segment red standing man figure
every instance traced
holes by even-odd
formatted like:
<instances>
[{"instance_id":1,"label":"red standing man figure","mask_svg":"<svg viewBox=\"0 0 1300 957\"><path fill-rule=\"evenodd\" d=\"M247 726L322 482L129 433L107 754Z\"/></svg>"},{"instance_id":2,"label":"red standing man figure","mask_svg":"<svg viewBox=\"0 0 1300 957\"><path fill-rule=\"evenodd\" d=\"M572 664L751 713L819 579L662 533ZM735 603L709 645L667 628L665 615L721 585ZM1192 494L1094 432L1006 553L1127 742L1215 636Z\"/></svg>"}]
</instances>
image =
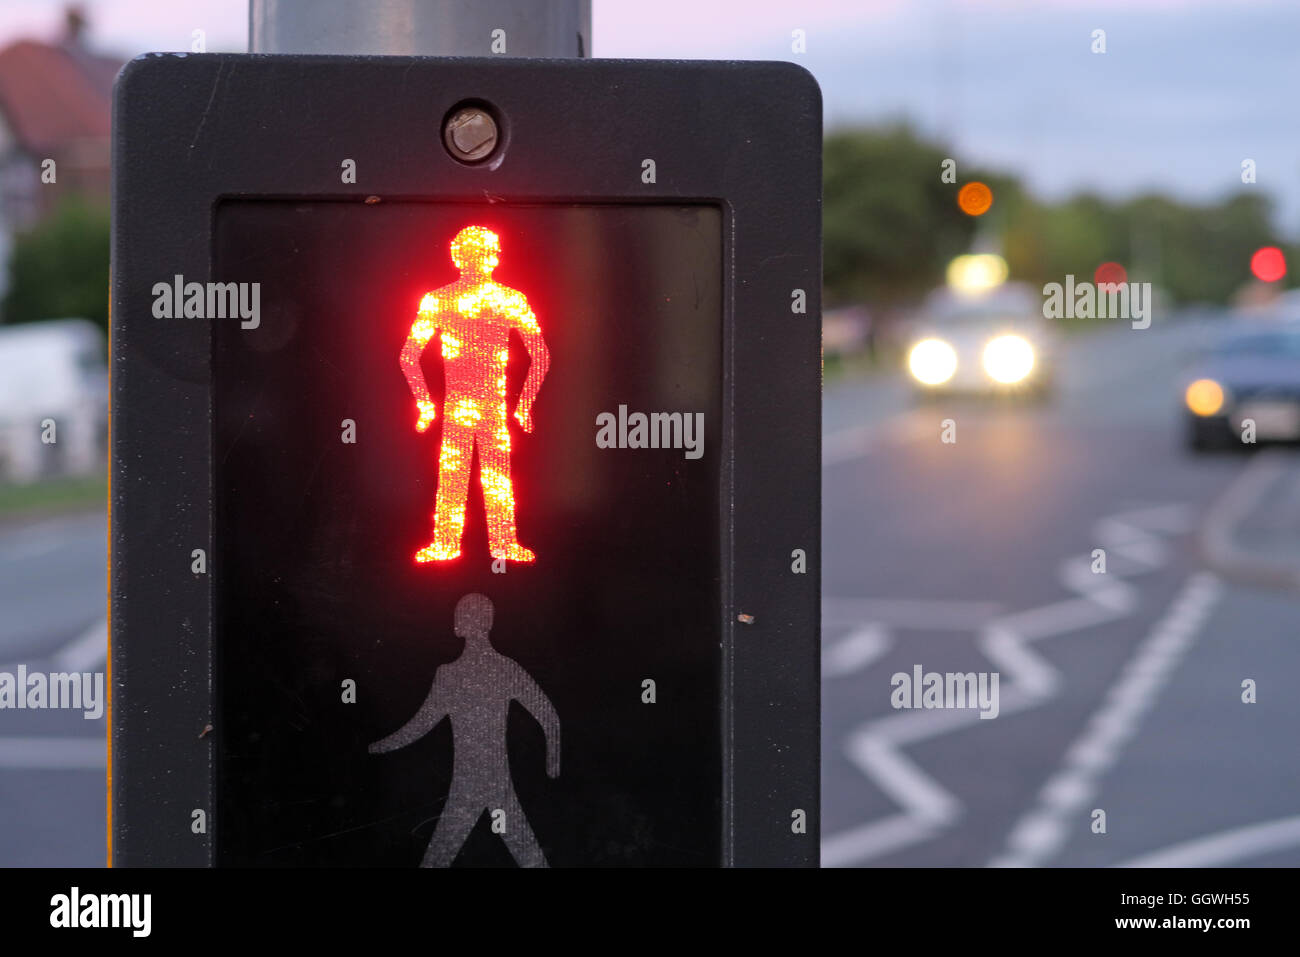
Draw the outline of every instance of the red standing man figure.
<instances>
[{"instance_id":1,"label":"red standing man figure","mask_svg":"<svg viewBox=\"0 0 1300 957\"><path fill-rule=\"evenodd\" d=\"M533 429L531 408L549 366L549 352L524 294L495 282L491 275L499 262L499 236L486 228L470 225L456 235L450 246L452 260L460 271L460 278L425 295L401 353L401 365L418 408L417 431L426 432L438 413L419 363L426 345L435 335L439 336L445 376L444 412L432 543L415 554L416 562L449 560L459 557L473 454L477 448L491 555L513 561L531 562L536 555L517 541L514 494L510 474L510 440L507 418L507 369L509 332L518 331L531 358L514 415L525 432Z\"/></svg>"}]
</instances>

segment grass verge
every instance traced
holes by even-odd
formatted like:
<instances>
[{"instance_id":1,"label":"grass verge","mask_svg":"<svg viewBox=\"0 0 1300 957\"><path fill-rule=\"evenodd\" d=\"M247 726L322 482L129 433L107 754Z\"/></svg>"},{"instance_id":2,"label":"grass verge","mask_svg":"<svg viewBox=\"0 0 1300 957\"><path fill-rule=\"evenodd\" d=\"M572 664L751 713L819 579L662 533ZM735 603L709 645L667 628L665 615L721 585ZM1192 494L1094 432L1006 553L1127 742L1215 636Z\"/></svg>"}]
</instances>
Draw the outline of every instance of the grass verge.
<instances>
[{"instance_id":1,"label":"grass verge","mask_svg":"<svg viewBox=\"0 0 1300 957\"><path fill-rule=\"evenodd\" d=\"M27 484L0 485L0 518L9 518L35 512L47 512L69 511L97 506L107 509L107 478L101 475L92 477L62 478Z\"/></svg>"}]
</instances>

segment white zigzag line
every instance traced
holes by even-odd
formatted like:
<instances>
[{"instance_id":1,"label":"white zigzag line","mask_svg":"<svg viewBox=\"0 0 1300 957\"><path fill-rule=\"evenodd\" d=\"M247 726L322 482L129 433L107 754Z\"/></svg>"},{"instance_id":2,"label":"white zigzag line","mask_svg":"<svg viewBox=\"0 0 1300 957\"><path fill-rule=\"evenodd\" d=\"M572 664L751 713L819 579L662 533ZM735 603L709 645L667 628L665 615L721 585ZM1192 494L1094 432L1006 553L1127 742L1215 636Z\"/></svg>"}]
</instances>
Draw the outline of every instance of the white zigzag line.
<instances>
[{"instance_id":1,"label":"white zigzag line","mask_svg":"<svg viewBox=\"0 0 1300 957\"><path fill-rule=\"evenodd\" d=\"M1135 567L1129 574L1142 574L1164 565L1166 545L1150 531L1177 533L1186 529L1186 506L1166 505L1125 512L1100 520L1093 529L1098 545L1106 550L1107 574L1093 574L1091 555L1066 559L1059 570L1062 585L1080 596L1000 617L984 625L976 645L1000 671L1000 715L1031 708L1054 696L1060 684L1060 672L1031 648L1031 642L1127 617L1137 608L1138 591L1109 568L1116 556ZM828 836L821 844L822 866L843 866L859 863L933 836L959 819L963 805L899 750L904 745L979 723L979 711L956 709L897 713L865 723L850 735L845 746L848 759L903 808L901 813Z\"/></svg>"}]
</instances>

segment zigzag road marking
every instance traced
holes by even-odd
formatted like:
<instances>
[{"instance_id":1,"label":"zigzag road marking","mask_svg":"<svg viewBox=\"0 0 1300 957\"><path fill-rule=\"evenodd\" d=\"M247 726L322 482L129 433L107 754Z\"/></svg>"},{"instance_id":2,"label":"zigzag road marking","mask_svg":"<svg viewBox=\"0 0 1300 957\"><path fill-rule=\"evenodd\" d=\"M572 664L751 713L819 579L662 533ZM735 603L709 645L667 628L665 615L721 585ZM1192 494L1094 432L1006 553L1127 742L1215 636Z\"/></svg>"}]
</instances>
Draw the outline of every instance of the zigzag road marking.
<instances>
[{"instance_id":1,"label":"zigzag road marking","mask_svg":"<svg viewBox=\"0 0 1300 957\"><path fill-rule=\"evenodd\" d=\"M91 670L104 663L107 656L107 620L101 619L90 626L84 631L49 655L26 662L29 671L38 670L42 664L50 664L51 670L80 672ZM18 662L0 664L0 672L15 672L19 666Z\"/></svg>"},{"instance_id":2,"label":"zigzag road marking","mask_svg":"<svg viewBox=\"0 0 1300 957\"><path fill-rule=\"evenodd\" d=\"M1055 696L1061 683L1061 674L1032 648L1033 642L1128 617L1138 608L1138 590L1124 578L1161 568L1169 552L1157 533L1176 534L1190 529L1189 510L1185 505L1171 504L1128 511L1101 519L1094 527L1095 546L1106 549L1107 574L1093 574L1091 553L1063 560L1059 573L1060 583L1076 597L984 621L971 611L996 607L990 603L947 603L970 606L948 616L902 615L903 623L892 618L886 624L908 627L937 627L918 622L937 617L953 630L979 630L976 646L1000 671L1000 716L1031 708ZM821 863L827 867L858 864L932 837L961 818L962 804L901 752L902 746L980 723L977 709L902 711L864 723L850 734L844 745L847 757L862 773L900 806L902 812L827 836L821 844ZM879 616L946 604L860 599L827 601L826 609L875 611ZM884 625L865 616L855 623L861 629ZM845 623L832 617L831 624Z\"/></svg>"},{"instance_id":3,"label":"zigzag road marking","mask_svg":"<svg viewBox=\"0 0 1300 957\"><path fill-rule=\"evenodd\" d=\"M856 629L845 638L822 652L822 678L842 677L866 669L892 647L893 639L881 624L874 622Z\"/></svg>"},{"instance_id":4,"label":"zigzag road marking","mask_svg":"<svg viewBox=\"0 0 1300 957\"><path fill-rule=\"evenodd\" d=\"M823 604L822 614L823 630L844 627L850 628L849 635L827 645L822 654L822 673L824 678L839 678L865 670L892 647L894 640L887 626L936 630L969 630L972 621L987 621L1000 610L1000 606L990 602L948 601L898 601L862 599L828 599Z\"/></svg>"},{"instance_id":5,"label":"zigzag road marking","mask_svg":"<svg viewBox=\"0 0 1300 957\"><path fill-rule=\"evenodd\" d=\"M26 736L7 736L0 736L0 769L49 770L94 770L106 767L106 737ZM38 671L44 666L59 672L83 672L98 668L106 660L107 648L106 621L100 620L60 648L51 656L28 663L28 671ZM0 665L0 672L15 673L19 666L15 665Z\"/></svg>"},{"instance_id":6,"label":"zigzag road marking","mask_svg":"<svg viewBox=\"0 0 1300 957\"><path fill-rule=\"evenodd\" d=\"M1021 818L1009 834L1004 852L989 863L996 867L1025 867L1039 865L1062 848L1068 839L1070 818L1078 816L1096 791L1097 779L1114 764L1124 744L1137 731L1142 716L1153 704L1161 687L1191 645L1222 590L1216 578L1202 571L1191 576L1168 610L1138 648L1081 735L1067 751L1061 767L1040 790L1036 805Z\"/></svg>"}]
</instances>

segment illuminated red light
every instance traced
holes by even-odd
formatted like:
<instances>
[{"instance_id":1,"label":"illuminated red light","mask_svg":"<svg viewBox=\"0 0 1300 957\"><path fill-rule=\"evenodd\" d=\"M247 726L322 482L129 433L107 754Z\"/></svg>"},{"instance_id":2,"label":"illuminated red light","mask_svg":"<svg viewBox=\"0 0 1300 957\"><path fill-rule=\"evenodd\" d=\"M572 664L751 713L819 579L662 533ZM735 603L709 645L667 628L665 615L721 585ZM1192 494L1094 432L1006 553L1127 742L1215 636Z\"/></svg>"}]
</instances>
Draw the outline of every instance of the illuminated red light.
<instances>
[{"instance_id":1,"label":"illuminated red light","mask_svg":"<svg viewBox=\"0 0 1300 957\"><path fill-rule=\"evenodd\" d=\"M1124 266L1116 262L1104 262L1097 267L1094 274L1094 282L1099 291L1109 291L1110 287L1122 285L1127 282L1127 273Z\"/></svg>"},{"instance_id":2,"label":"illuminated red light","mask_svg":"<svg viewBox=\"0 0 1300 957\"><path fill-rule=\"evenodd\" d=\"M1285 257L1280 249L1276 247L1262 247L1254 253L1251 260L1251 270L1255 277L1264 282L1274 282L1283 278L1286 273Z\"/></svg>"},{"instance_id":3,"label":"illuminated red light","mask_svg":"<svg viewBox=\"0 0 1300 957\"><path fill-rule=\"evenodd\" d=\"M536 555L517 541L513 488L510 473L510 439L507 421L507 386L508 336L512 329L520 333L531 359L514 416L526 432L533 429L531 407L549 366L549 354L536 319L524 295L491 279L500 260L499 235L482 226L467 226L451 242L451 258L462 274L459 279L425 295L402 351L401 365L417 405L416 430L426 432L438 414L421 369L420 357L429 340L439 335L445 376L444 414L432 542L415 554L416 563L456 559L460 554L473 453L477 447L491 555L511 561L532 562Z\"/></svg>"}]
</instances>

